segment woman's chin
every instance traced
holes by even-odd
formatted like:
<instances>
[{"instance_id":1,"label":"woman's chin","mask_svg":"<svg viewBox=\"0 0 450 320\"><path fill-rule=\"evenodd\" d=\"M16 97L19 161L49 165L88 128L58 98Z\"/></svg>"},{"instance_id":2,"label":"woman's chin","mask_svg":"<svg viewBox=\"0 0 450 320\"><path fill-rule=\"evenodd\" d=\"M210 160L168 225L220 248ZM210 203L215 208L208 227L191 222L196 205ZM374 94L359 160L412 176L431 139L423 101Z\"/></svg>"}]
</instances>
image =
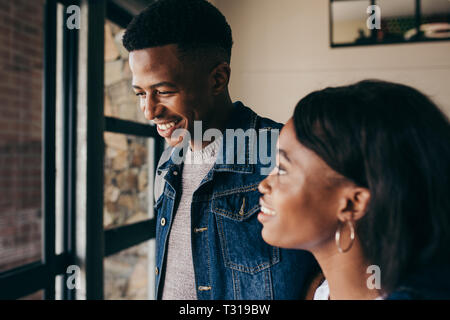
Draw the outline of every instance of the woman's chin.
<instances>
[{"instance_id":1,"label":"woman's chin","mask_svg":"<svg viewBox=\"0 0 450 320\"><path fill-rule=\"evenodd\" d=\"M271 228L263 227L262 232L261 230L261 235L264 241L268 244L272 246L287 249L292 249L307 250L306 247L309 247L303 243L299 243L298 241L289 241L289 240L286 236L286 234L281 233L277 233L272 230L269 229Z\"/></svg>"},{"instance_id":2,"label":"woman's chin","mask_svg":"<svg viewBox=\"0 0 450 320\"><path fill-rule=\"evenodd\" d=\"M269 228L265 227L264 226L261 232L261 235L264 241L268 244L272 246L279 247L282 242L280 238L276 236L275 236L274 232L270 231Z\"/></svg>"}]
</instances>

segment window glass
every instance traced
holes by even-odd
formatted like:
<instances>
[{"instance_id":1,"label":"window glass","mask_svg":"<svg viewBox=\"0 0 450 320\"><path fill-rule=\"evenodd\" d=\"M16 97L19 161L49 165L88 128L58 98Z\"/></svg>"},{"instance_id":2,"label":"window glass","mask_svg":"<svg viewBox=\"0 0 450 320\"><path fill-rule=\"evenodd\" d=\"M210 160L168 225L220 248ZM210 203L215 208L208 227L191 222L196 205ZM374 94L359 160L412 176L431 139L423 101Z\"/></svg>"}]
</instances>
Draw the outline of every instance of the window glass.
<instances>
[{"instance_id":1,"label":"window glass","mask_svg":"<svg viewBox=\"0 0 450 320\"><path fill-rule=\"evenodd\" d=\"M41 259L41 243L42 239L41 228L42 221L41 212L41 195L42 181L41 177L42 117L43 38L43 0L36 1L2 1L0 7L0 129L0 272Z\"/></svg>"},{"instance_id":2,"label":"window glass","mask_svg":"<svg viewBox=\"0 0 450 320\"><path fill-rule=\"evenodd\" d=\"M125 250L104 259L105 288L104 293L106 300L145 300L153 298L154 272L154 256L148 252L154 252L154 240L151 240Z\"/></svg>"},{"instance_id":3,"label":"window glass","mask_svg":"<svg viewBox=\"0 0 450 320\"><path fill-rule=\"evenodd\" d=\"M128 61L128 53L122 44L122 40L124 29L107 20L105 24L105 73L104 82L105 86L104 109L105 116L120 118L126 120L134 121L149 124L139 107L139 100L132 88L132 76Z\"/></svg>"},{"instance_id":4,"label":"window glass","mask_svg":"<svg viewBox=\"0 0 450 320\"><path fill-rule=\"evenodd\" d=\"M153 183L148 181L153 181L153 140L145 137L143 137L105 132L104 137L105 141L104 190L104 227L108 229L149 219L153 213L152 198Z\"/></svg>"}]
</instances>

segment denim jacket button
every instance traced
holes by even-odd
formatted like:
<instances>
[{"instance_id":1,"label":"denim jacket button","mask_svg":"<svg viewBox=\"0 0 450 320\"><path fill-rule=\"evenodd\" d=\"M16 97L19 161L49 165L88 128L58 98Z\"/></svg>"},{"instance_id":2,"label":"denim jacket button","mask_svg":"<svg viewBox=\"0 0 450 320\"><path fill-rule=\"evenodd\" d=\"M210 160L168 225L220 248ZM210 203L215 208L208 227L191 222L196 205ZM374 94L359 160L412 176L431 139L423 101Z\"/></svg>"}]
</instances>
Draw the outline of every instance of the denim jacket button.
<instances>
[{"instance_id":1,"label":"denim jacket button","mask_svg":"<svg viewBox=\"0 0 450 320\"><path fill-rule=\"evenodd\" d=\"M165 226L166 222L166 219L165 218L161 218L160 222L161 226Z\"/></svg>"},{"instance_id":2,"label":"denim jacket button","mask_svg":"<svg viewBox=\"0 0 450 320\"><path fill-rule=\"evenodd\" d=\"M178 175L178 171L173 171L173 175L177 176Z\"/></svg>"},{"instance_id":3,"label":"denim jacket button","mask_svg":"<svg viewBox=\"0 0 450 320\"><path fill-rule=\"evenodd\" d=\"M198 289L200 291L207 291L211 290L211 286L199 286Z\"/></svg>"},{"instance_id":4,"label":"denim jacket button","mask_svg":"<svg viewBox=\"0 0 450 320\"><path fill-rule=\"evenodd\" d=\"M159 274L159 270L157 266L155 269L155 274L158 275Z\"/></svg>"},{"instance_id":5,"label":"denim jacket button","mask_svg":"<svg viewBox=\"0 0 450 320\"><path fill-rule=\"evenodd\" d=\"M194 232L197 233L203 232L209 229L206 227L202 227L204 228L194 228Z\"/></svg>"}]
</instances>

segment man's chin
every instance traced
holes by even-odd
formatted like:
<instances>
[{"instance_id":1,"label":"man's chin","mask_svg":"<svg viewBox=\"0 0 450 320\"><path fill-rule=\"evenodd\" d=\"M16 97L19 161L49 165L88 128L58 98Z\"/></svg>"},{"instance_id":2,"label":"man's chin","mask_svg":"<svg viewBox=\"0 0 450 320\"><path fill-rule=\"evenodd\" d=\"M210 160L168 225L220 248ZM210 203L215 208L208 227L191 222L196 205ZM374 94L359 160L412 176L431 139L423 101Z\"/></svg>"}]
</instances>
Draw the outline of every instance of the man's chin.
<instances>
[{"instance_id":1,"label":"man's chin","mask_svg":"<svg viewBox=\"0 0 450 320\"><path fill-rule=\"evenodd\" d=\"M165 141L167 145L169 145L171 147L176 147L180 142L179 140L178 142L173 140L170 138L164 138Z\"/></svg>"},{"instance_id":2,"label":"man's chin","mask_svg":"<svg viewBox=\"0 0 450 320\"><path fill-rule=\"evenodd\" d=\"M182 133L183 134L176 134L169 137L164 137L165 140L167 144L171 147L175 147L183 145L187 135L185 129L180 129L183 130Z\"/></svg>"}]
</instances>

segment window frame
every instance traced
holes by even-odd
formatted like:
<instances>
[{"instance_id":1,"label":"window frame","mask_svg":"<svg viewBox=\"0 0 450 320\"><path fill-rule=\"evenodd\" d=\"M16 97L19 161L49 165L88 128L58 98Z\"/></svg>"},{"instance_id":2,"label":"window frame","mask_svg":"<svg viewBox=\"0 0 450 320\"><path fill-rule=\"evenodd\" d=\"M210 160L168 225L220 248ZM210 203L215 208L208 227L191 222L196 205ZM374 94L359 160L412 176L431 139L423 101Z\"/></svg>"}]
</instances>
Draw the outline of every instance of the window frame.
<instances>
[{"instance_id":1,"label":"window frame","mask_svg":"<svg viewBox=\"0 0 450 320\"><path fill-rule=\"evenodd\" d=\"M70 289L65 285L68 278L67 267L76 263L76 195L77 97L79 33L77 29L63 28L62 59L62 119L63 127L62 138L63 165L61 169L63 182L62 198L63 222L63 252L57 255L55 251L56 233L56 197L55 193L56 177L56 67L57 35L57 3L63 4L65 22L67 6L80 4L80 0L46 0L44 6L43 108L42 185L42 260L0 272L0 299L12 300L21 298L40 290L44 289L44 300L55 300L55 280L58 275L63 275L61 298L67 300L76 300L76 289ZM88 50L89 54L87 70L88 74L88 105L99 106L95 108L88 108L87 164L88 182L86 187L88 196L86 203L87 218L86 242L86 299L103 299L103 258L155 238L156 228L155 218L115 228L103 230L103 187L104 153L97 150L104 150L103 132L108 132L147 137L154 140L154 168L164 150L164 140L158 135L155 127L132 121L103 116L104 69L103 44L97 44L104 39L104 24L106 18L124 28L132 20L132 15L110 0L85 0L88 10L92 9L88 20ZM90 190L96 191L94 196L89 197Z\"/></svg>"}]
</instances>

